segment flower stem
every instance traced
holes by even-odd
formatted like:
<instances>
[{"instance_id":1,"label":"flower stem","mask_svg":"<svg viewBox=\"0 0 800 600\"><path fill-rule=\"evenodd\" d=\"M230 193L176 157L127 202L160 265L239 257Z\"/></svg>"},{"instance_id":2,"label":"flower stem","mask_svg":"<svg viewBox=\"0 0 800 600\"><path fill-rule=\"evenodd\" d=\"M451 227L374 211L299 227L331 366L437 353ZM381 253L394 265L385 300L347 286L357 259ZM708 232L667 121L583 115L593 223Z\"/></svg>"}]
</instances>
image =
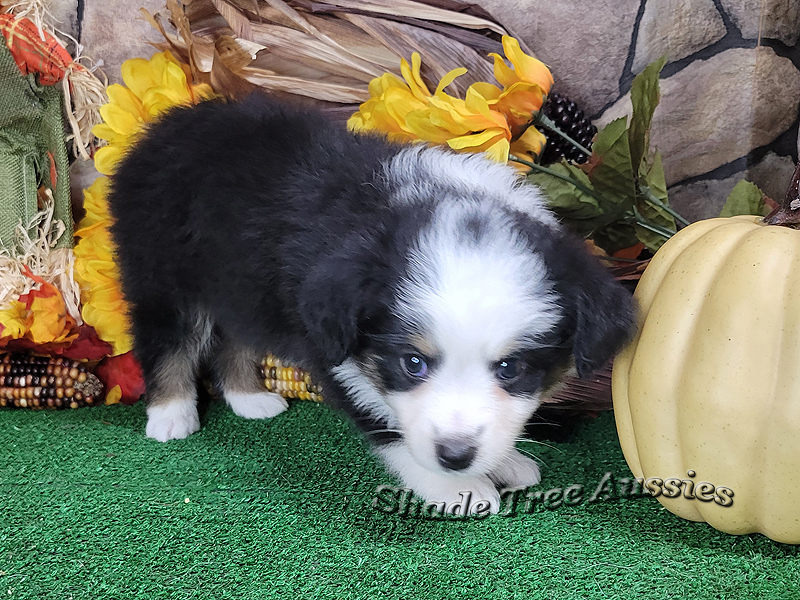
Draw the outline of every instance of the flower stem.
<instances>
[{"instance_id":1,"label":"flower stem","mask_svg":"<svg viewBox=\"0 0 800 600\"><path fill-rule=\"evenodd\" d=\"M545 115L540 110L534 117L533 123L539 125L564 139L587 156L591 156L591 151L582 145L565 133L559 129L555 122Z\"/></svg>"},{"instance_id":2,"label":"flower stem","mask_svg":"<svg viewBox=\"0 0 800 600\"><path fill-rule=\"evenodd\" d=\"M634 206L633 210L634 216L634 222L641 227L662 236L667 239L671 238L676 232L662 227L648 221Z\"/></svg>"},{"instance_id":3,"label":"flower stem","mask_svg":"<svg viewBox=\"0 0 800 600\"><path fill-rule=\"evenodd\" d=\"M670 238L675 234L668 230L647 222L643 220L636 219L635 224L643 228L662 236L666 239Z\"/></svg>"},{"instance_id":4,"label":"flower stem","mask_svg":"<svg viewBox=\"0 0 800 600\"><path fill-rule=\"evenodd\" d=\"M657 197L653 193L647 185L640 185L639 189L645 200L648 203L663 210L669 214L677 221L686 226L690 225L689 221L669 206L665 204Z\"/></svg>"},{"instance_id":5,"label":"flower stem","mask_svg":"<svg viewBox=\"0 0 800 600\"><path fill-rule=\"evenodd\" d=\"M513 155L509 155L509 160L528 166L532 170L541 172L557 178L569 183L586 194L598 200L598 202L607 206L613 206L613 204L595 191L576 180L561 174L553 170L535 163L519 158Z\"/></svg>"}]
</instances>

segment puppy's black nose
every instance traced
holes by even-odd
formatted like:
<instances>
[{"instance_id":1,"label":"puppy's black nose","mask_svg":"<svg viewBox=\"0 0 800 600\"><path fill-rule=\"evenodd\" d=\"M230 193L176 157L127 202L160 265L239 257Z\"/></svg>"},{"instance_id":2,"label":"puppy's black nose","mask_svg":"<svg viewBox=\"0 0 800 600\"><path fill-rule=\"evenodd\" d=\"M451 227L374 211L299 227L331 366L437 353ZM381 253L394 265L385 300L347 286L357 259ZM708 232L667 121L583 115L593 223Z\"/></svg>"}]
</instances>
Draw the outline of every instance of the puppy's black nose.
<instances>
[{"instance_id":1,"label":"puppy's black nose","mask_svg":"<svg viewBox=\"0 0 800 600\"><path fill-rule=\"evenodd\" d=\"M445 468L449 470L462 470L467 468L472 462L475 456L477 449L472 440L446 440L436 444L436 452L439 463Z\"/></svg>"}]
</instances>

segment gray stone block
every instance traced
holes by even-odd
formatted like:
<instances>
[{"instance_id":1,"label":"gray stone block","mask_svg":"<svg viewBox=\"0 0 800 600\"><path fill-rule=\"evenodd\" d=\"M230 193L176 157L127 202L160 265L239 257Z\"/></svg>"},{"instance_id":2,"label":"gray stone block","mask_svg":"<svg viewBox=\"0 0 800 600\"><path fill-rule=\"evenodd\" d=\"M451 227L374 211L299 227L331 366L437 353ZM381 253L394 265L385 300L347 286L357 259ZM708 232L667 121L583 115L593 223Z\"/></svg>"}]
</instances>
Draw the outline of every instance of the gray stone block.
<instances>
[{"instance_id":1,"label":"gray stone block","mask_svg":"<svg viewBox=\"0 0 800 600\"><path fill-rule=\"evenodd\" d=\"M726 33L725 25L712 0L648 0L639 28L632 70L636 73L641 72L647 65L666 53L669 62L684 58L721 39Z\"/></svg>"},{"instance_id":2,"label":"gray stone block","mask_svg":"<svg viewBox=\"0 0 800 600\"><path fill-rule=\"evenodd\" d=\"M730 49L704 61L696 61L677 73L661 82L662 99L654 115L650 142L662 152L668 186L705 173L746 155L753 149L769 144L797 120L800 100L800 74L789 59L778 56L771 48L763 47L756 49ZM629 93L604 113L598 122L600 127L621 115L630 115L630 97Z\"/></svg>"},{"instance_id":3,"label":"gray stone block","mask_svg":"<svg viewBox=\"0 0 800 600\"><path fill-rule=\"evenodd\" d=\"M796 44L800 36L800 2L796 0L721 0L721 5L746 39L758 39L760 28L762 37L777 39L790 46Z\"/></svg>"}]
</instances>

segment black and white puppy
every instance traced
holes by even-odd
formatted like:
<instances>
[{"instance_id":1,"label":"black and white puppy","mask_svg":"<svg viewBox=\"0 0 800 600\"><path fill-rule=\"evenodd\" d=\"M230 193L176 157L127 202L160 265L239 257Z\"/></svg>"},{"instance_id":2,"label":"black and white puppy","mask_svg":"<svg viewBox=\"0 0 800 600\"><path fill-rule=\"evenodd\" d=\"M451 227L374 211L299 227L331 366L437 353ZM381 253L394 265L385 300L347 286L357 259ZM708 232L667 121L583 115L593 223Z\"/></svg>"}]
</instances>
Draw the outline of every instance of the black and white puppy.
<instances>
[{"instance_id":1,"label":"black and white puppy","mask_svg":"<svg viewBox=\"0 0 800 600\"><path fill-rule=\"evenodd\" d=\"M202 364L208 366L232 411L246 418L271 418L288 408L283 397L265 391L257 375L258 361L267 351L308 370L323 387L325 399L347 412L367 434L390 470L424 499L451 502L464 490L499 507L498 487L532 485L540 480L538 465L515 449L515 442L544 396L573 365L582 376L609 360L630 334L634 311L631 296L555 221L535 187L521 183L514 169L483 158L420 145L395 145L378 136L355 135L315 113L291 110L258 95L241 103L212 101L172 111L152 126L118 166L110 197L114 236L135 346L147 382L147 436L162 441L184 438L199 429L195 380Z\"/></svg>"}]
</instances>

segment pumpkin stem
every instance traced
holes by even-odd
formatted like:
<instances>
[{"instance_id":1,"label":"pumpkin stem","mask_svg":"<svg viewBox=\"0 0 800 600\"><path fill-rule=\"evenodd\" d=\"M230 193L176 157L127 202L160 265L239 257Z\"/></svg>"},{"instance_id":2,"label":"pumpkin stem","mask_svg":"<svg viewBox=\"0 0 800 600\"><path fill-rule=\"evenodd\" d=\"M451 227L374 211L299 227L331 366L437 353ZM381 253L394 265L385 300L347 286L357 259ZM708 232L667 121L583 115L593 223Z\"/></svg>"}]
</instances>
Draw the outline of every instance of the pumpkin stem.
<instances>
[{"instance_id":1,"label":"pumpkin stem","mask_svg":"<svg viewBox=\"0 0 800 600\"><path fill-rule=\"evenodd\" d=\"M790 184L783 202L764 219L765 223L771 225L795 226L800 225L800 163L798 163L795 170Z\"/></svg>"}]
</instances>

